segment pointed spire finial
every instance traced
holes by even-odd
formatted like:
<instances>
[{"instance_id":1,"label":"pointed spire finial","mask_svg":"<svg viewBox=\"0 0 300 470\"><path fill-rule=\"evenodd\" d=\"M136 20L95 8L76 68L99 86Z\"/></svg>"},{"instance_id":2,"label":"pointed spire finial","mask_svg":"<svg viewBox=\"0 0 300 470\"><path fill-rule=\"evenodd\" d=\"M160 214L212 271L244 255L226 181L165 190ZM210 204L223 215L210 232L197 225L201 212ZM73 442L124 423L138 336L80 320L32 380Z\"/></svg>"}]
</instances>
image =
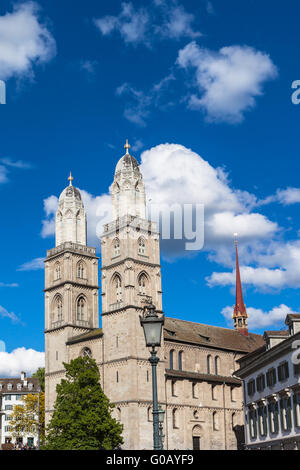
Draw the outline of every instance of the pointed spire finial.
<instances>
[{"instance_id":1,"label":"pointed spire finial","mask_svg":"<svg viewBox=\"0 0 300 470\"><path fill-rule=\"evenodd\" d=\"M72 182L74 179L72 176L71 171L70 174L68 178L69 182L69 185L72 186Z\"/></svg>"},{"instance_id":2,"label":"pointed spire finial","mask_svg":"<svg viewBox=\"0 0 300 470\"><path fill-rule=\"evenodd\" d=\"M128 140L127 138L126 140L126 145L125 143L124 147L126 151L126 154L129 154L129 150L131 146L129 145Z\"/></svg>"},{"instance_id":3,"label":"pointed spire finial","mask_svg":"<svg viewBox=\"0 0 300 470\"><path fill-rule=\"evenodd\" d=\"M248 331L247 322L248 314L247 316L246 306L244 303L242 291L242 286L240 274L239 263L237 244L237 233L234 233L235 242L236 258L236 300L234 308L233 316L235 329L245 336L248 336Z\"/></svg>"}]
</instances>

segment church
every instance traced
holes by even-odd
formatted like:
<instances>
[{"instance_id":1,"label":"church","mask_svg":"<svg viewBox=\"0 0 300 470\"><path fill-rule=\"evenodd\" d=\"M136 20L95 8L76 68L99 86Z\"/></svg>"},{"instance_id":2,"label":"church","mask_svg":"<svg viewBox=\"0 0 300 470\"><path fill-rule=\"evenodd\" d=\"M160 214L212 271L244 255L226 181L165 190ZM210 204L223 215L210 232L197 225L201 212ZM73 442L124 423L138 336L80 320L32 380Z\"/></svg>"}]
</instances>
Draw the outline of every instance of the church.
<instances>
[{"instance_id":1,"label":"church","mask_svg":"<svg viewBox=\"0 0 300 470\"><path fill-rule=\"evenodd\" d=\"M147 220L145 186L137 160L130 154L128 141L125 146L125 155L117 162L111 193L113 212L112 221L104 225L101 237L101 305L102 328L99 328L99 290L98 269L99 259L96 254L96 248L87 246L87 218L80 192L74 185L70 174L69 184L60 195L56 217L56 246L48 251L45 261L45 378L46 422L49 422L56 398L56 386L64 376L63 364L81 355L88 355L94 358L99 368L102 388L114 406L114 417L123 424L124 450L153 449L152 394L151 366L139 317L143 312L145 301L150 298L158 314L163 314L162 284L160 260L160 238L156 223ZM232 374L239 368L237 360L265 344L262 336L248 332L246 307L243 300L236 245L236 301L233 313L233 329L219 327L172 318L166 313L161 346L158 350L159 363L157 368L158 400L165 413L163 427L165 449L236 450L243 444L243 401L241 380Z\"/></svg>"}]
</instances>

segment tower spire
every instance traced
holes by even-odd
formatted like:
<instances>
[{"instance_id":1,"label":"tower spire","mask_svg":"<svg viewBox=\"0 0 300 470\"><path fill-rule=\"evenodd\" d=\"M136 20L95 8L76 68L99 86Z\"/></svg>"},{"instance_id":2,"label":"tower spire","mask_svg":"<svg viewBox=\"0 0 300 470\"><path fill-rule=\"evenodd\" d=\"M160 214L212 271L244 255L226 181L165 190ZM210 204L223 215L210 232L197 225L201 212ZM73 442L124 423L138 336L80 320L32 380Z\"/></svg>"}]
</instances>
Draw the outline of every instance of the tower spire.
<instances>
[{"instance_id":1,"label":"tower spire","mask_svg":"<svg viewBox=\"0 0 300 470\"><path fill-rule=\"evenodd\" d=\"M245 304L243 299L241 279L240 274L239 263L237 243L237 233L234 234L235 239L236 261L236 300L233 313L234 325L235 329L245 336L248 336L248 332L247 319L248 317Z\"/></svg>"},{"instance_id":2,"label":"tower spire","mask_svg":"<svg viewBox=\"0 0 300 470\"><path fill-rule=\"evenodd\" d=\"M72 186L72 182L74 179L72 176L71 171L70 174L68 178L69 182L69 185Z\"/></svg>"},{"instance_id":3,"label":"tower spire","mask_svg":"<svg viewBox=\"0 0 300 470\"><path fill-rule=\"evenodd\" d=\"M124 147L126 151L126 155L130 154L129 153L129 150L131 146L129 145L128 140L127 138L126 141L126 145L125 143Z\"/></svg>"}]
</instances>

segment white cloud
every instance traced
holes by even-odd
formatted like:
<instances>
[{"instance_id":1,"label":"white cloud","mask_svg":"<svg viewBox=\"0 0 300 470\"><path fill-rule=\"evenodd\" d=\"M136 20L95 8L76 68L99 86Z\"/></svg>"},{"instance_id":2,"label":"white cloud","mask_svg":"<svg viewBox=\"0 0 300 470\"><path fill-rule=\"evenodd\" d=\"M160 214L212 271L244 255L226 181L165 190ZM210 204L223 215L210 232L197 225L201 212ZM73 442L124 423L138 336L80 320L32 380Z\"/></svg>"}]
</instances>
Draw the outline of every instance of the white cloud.
<instances>
[{"instance_id":1,"label":"white cloud","mask_svg":"<svg viewBox=\"0 0 300 470\"><path fill-rule=\"evenodd\" d=\"M42 269L44 269L44 258L42 257L38 258L36 258L32 260L21 265L17 270L20 271L34 271Z\"/></svg>"},{"instance_id":2,"label":"white cloud","mask_svg":"<svg viewBox=\"0 0 300 470\"><path fill-rule=\"evenodd\" d=\"M0 184L6 183L8 180L8 176L7 178L8 171L6 167L2 165L0 165Z\"/></svg>"},{"instance_id":3,"label":"white cloud","mask_svg":"<svg viewBox=\"0 0 300 470\"><path fill-rule=\"evenodd\" d=\"M95 24L103 36L108 36L117 31L121 36L125 43L134 45L143 44L150 48L154 40L165 39L173 39L177 40L184 37L193 38L201 36L201 33L195 30L192 25L195 20L195 16L191 13L187 12L182 5L178 5L176 1L171 1L167 2L161 1L155 1L146 8L144 7L136 8L130 3L122 3L121 12L116 16L108 15L98 19L94 19Z\"/></svg>"},{"instance_id":4,"label":"white cloud","mask_svg":"<svg viewBox=\"0 0 300 470\"><path fill-rule=\"evenodd\" d=\"M14 313L12 312L8 312L5 308L0 305L0 318L8 318L14 323L20 323L21 321L19 317Z\"/></svg>"},{"instance_id":5,"label":"white cloud","mask_svg":"<svg viewBox=\"0 0 300 470\"><path fill-rule=\"evenodd\" d=\"M236 123L242 121L244 117L244 113L255 106L255 98L263 94L263 83L277 77L277 69L268 55L248 46L237 46L223 47L217 52L198 46L194 40L179 51L177 63L182 68L195 70L193 77L193 82L198 94L191 94L188 101L188 106L192 109L201 109L205 113L208 120L221 122Z\"/></svg>"},{"instance_id":6,"label":"white cloud","mask_svg":"<svg viewBox=\"0 0 300 470\"><path fill-rule=\"evenodd\" d=\"M131 3L122 3L122 8L120 14L117 16L106 16L102 18L93 20L95 24L104 36L109 35L116 29L120 34L125 43L133 44L137 44L141 42L148 43L147 34L147 30L149 26L150 17L147 11L142 7L135 10Z\"/></svg>"},{"instance_id":7,"label":"white cloud","mask_svg":"<svg viewBox=\"0 0 300 470\"><path fill-rule=\"evenodd\" d=\"M248 326L250 330L267 328L268 327L276 328L276 326L281 325L285 319L288 313L295 313L289 307L284 304L282 304L277 307L274 307L272 310L265 312L263 310L251 307L247 307L247 312L249 316L248 321ZM229 325L232 326L232 319L233 307L228 306L223 308L221 313L227 320Z\"/></svg>"},{"instance_id":8,"label":"white cloud","mask_svg":"<svg viewBox=\"0 0 300 470\"><path fill-rule=\"evenodd\" d=\"M40 22L39 13L39 7L37 3L30 1L14 5L13 13L7 13L0 17L0 79L6 80L14 76L18 77L25 76L33 77L33 66L50 61L54 56L56 52L55 40L45 25Z\"/></svg>"},{"instance_id":9,"label":"white cloud","mask_svg":"<svg viewBox=\"0 0 300 470\"><path fill-rule=\"evenodd\" d=\"M45 367L45 353L36 351L32 349L26 349L25 347L21 347L14 350L10 353L6 352L0 352L0 376L5 378L6 377L19 377L21 372L24 371L30 376L40 367Z\"/></svg>"},{"instance_id":10,"label":"white cloud","mask_svg":"<svg viewBox=\"0 0 300 470\"><path fill-rule=\"evenodd\" d=\"M201 32L193 30L192 24L196 18L193 14L189 13L180 5L175 5L170 7L166 11L166 18L162 25L156 28L156 32L160 33L163 37L167 37L171 39L179 39L183 37L194 38L202 36Z\"/></svg>"},{"instance_id":11,"label":"white cloud","mask_svg":"<svg viewBox=\"0 0 300 470\"><path fill-rule=\"evenodd\" d=\"M18 287L20 286L16 283L12 283L8 284L6 283L0 282L0 287Z\"/></svg>"},{"instance_id":12,"label":"white cloud","mask_svg":"<svg viewBox=\"0 0 300 470\"><path fill-rule=\"evenodd\" d=\"M141 148L145 147L144 146L143 142L139 139L136 139L132 145L131 146L131 150L134 152L138 152Z\"/></svg>"},{"instance_id":13,"label":"white cloud","mask_svg":"<svg viewBox=\"0 0 300 470\"><path fill-rule=\"evenodd\" d=\"M126 103L124 113L124 117L131 122L141 127L145 127L146 122L150 115L150 110L153 106L162 110L167 109L174 104L168 100L167 93L169 89L170 82L175 80L174 74L170 74L155 84L146 92L141 91L143 90L138 90L127 83L124 83L116 89L117 96L126 96ZM166 102L163 101L166 95Z\"/></svg>"},{"instance_id":14,"label":"white cloud","mask_svg":"<svg viewBox=\"0 0 300 470\"><path fill-rule=\"evenodd\" d=\"M32 168L32 164L21 160L15 161L10 158L2 158L1 160L0 158L0 162L6 166L21 169L30 169Z\"/></svg>"}]
</instances>

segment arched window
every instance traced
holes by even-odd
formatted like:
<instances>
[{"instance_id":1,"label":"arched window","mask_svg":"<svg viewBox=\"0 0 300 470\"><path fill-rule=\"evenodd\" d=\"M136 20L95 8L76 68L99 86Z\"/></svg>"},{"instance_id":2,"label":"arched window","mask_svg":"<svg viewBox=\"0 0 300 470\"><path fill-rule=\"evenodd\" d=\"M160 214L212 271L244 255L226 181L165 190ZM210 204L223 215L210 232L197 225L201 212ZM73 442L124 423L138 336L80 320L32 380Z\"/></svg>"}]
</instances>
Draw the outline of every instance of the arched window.
<instances>
[{"instance_id":1,"label":"arched window","mask_svg":"<svg viewBox=\"0 0 300 470\"><path fill-rule=\"evenodd\" d=\"M175 407L175 409L173 409L172 414L172 420L173 428L178 428L178 411Z\"/></svg>"},{"instance_id":2,"label":"arched window","mask_svg":"<svg viewBox=\"0 0 300 470\"><path fill-rule=\"evenodd\" d=\"M146 254L146 250L145 239L141 237L140 237L138 241L138 253L144 255Z\"/></svg>"},{"instance_id":3,"label":"arched window","mask_svg":"<svg viewBox=\"0 0 300 470\"><path fill-rule=\"evenodd\" d=\"M208 355L207 358L207 373L210 374L211 372L211 355Z\"/></svg>"},{"instance_id":4,"label":"arched window","mask_svg":"<svg viewBox=\"0 0 300 470\"><path fill-rule=\"evenodd\" d=\"M219 420L218 413L215 411L212 416L213 420L213 430L217 431L218 429L219 431Z\"/></svg>"},{"instance_id":5,"label":"arched window","mask_svg":"<svg viewBox=\"0 0 300 470\"><path fill-rule=\"evenodd\" d=\"M92 356L92 352L90 348L86 347L82 350L82 356L84 357L86 356L91 358Z\"/></svg>"},{"instance_id":6,"label":"arched window","mask_svg":"<svg viewBox=\"0 0 300 470\"><path fill-rule=\"evenodd\" d=\"M84 264L81 262L79 262L77 266L77 277L81 279L84 279L85 277L85 273Z\"/></svg>"},{"instance_id":7,"label":"arched window","mask_svg":"<svg viewBox=\"0 0 300 470\"><path fill-rule=\"evenodd\" d=\"M139 276L138 280L139 292L140 295L147 295L148 287L148 280L147 276L143 273Z\"/></svg>"},{"instance_id":8,"label":"arched window","mask_svg":"<svg viewBox=\"0 0 300 470\"><path fill-rule=\"evenodd\" d=\"M84 320L85 314L85 299L82 297L80 297L77 302L77 320Z\"/></svg>"},{"instance_id":9,"label":"arched window","mask_svg":"<svg viewBox=\"0 0 300 470\"><path fill-rule=\"evenodd\" d=\"M116 302L121 302L122 300L122 286L121 277L118 275L116 275L114 280L114 284L115 292Z\"/></svg>"},{"instance_id":10,"label":"arched window","mask_svg":"<svg viewBox=\"0 0 300 470\"><path fill-rule=\"evenodd\" d=\"M236 422L236 413L232 413L231 420L232 430L234 430L234 427L235 429L237 423Z\"/></svg>"},{"instance_id":11,"label":"arched window","mask_svg":"<svg viewBox=\"0 0 300 470\"><path fill-rule=\"evenodd\" d=\"M116 410L117 412L117 421L121 421L121 408L118 407Z\"/></svg>"},{"instance_id":12,"label":"arched window","mask_svg":"<svg viewBox=\"0 0 300 470\"><path fill-rule=\"evenodd\" d=\"M183 351L179 351L178 356L178 370L181 371L182 371L182 365Z\"/></svg>"},{"instance_id":13,"label":"arched window","mask_svg":"<svg viewBox=\"0 0 300 470\"><path fill-rule=\"evenodd\" d=\"M113 255L116 256L120 255L120 242L118 238L115 238L113 241Z\"/></svg>"},{"instance_id":14,"label":"arched window","mask_svg":"<svg viewBox=\"0 0 300 470\"><path fill-rule=\"evenodd\" d=\"M174 360L174 350L171 350L169 353L169 368L172 370L174 367L173 358Z\"/></svg>"},{"instance_id":15,"label":"arched window","mask_svg":"<svg viewBox=\"0 0 300 470\"><path fill-rule=\"evenodd\" d=\"M220 364L220 360L219 356L216 356L215 359L215 374L218 375L219 375Z\"/></svg>"},{"instance_id":16,"label":"arched window","mask_svg":"<svg viewBox=\"0 0 300 470\"><path fill-rule=\"evenodd\" d=\"M148 422L151 422L152 420L153 415L152 414L152 409L153 408L149 407L147 409L147 416Z\"/></svg>"},{"instance_id":17,"label":"arched window","mask_svg":"<svg viewBox=\"0 0 300 470\"><path fill-rule=\"evenodd\" d=\"M55 280L57 280L61 278L61 268L60 263L56 263L55 268Z\"/></svg>"},{"instance_id":18,"label":"arched window","mask_svg":"<svg viewBox=\"0 0 300 470\"><path fill-rule=\"evenodd\" d=\"M62 300L61 296L58 296L56 301L57 317L57 321L62 321L63 319L62 304Z\"/></svg>"}]
</instances>

